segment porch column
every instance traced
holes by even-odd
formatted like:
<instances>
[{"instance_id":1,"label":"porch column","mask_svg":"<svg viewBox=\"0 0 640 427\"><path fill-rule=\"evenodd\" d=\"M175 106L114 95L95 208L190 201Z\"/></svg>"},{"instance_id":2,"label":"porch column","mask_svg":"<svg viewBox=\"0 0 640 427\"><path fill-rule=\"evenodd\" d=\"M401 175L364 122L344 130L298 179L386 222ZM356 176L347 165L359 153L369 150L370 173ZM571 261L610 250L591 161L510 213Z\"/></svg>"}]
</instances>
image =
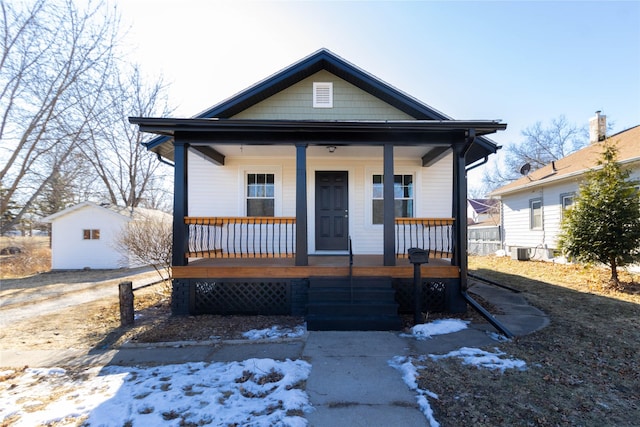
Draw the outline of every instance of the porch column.
<instances>
[{"instance_id":1,"label":"porch column","mask_svg":"<svg viewBox=\"0 0 640 427\"><path fill-rule=\"evenodd\" d=\"M383 245L384 257L383 255L384 266L395 266L395 206L394 183L394 146L390 143L384 144L383 177Z\"/></svg>"},{"instance_id":2,"label":"porch column","mask_svg":"<svg viewBox=\"0 0 640 427\"><path fill-rule=\"evenodd\" d=\"M454 250L452 264L459 267L460 276L459 283L447 287L445 299L445 303L447 311L454 313L466 311L466 302L462 295L467 289L468 260L467 249L467 197L466 154L473 141L473 136L467 140L464 137L457 138L452 146L454 155L453 158L453 199L452 214L455 219L454 238Z\"/></svg>"},{"instance_id":3,"label":"porch column","mask_svg":"<svg viewBox=\"0 0 640 427\"><path fill-rule=\"evenodd\" d=\"M296 241L295 266L308 266L308 261L307 212L307 188L306 155L307 143L298 143L296 146Z\"/></svg>"},{"instance_id":4,"label":"porch column","mask_svg":"<svg viewBox=\"0 0 640 427\"><path fill-rule=\"evenodd\" d=\"M174 203L173 226L173 243L172 266L184 266L188 265L188 260L185 255L188 247L188 236L185 229L184 217L188 215L188 169L187 160L188 144L180 141L177 137L174 142Z\"/></svg>"}]
</instances>

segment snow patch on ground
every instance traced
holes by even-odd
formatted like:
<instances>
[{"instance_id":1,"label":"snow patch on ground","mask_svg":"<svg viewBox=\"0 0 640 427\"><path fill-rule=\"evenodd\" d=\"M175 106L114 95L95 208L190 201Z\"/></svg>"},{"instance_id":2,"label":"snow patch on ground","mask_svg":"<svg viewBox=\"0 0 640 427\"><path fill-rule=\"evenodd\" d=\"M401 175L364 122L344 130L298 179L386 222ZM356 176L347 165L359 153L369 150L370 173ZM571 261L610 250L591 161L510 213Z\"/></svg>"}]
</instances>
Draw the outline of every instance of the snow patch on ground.
<instances>
[{"instance_id":1,"label":"snow patch on ground","mask_svg":"<svg viewBox=\"0 0 640 427\"><path fill-rule=\"evenodd\" d=\"M496 348L494 353L476 348L464 347L443 355L430 354L426 356L415 357L395 356L387 363L392 367L400 371L404 382L409 388L417 393L416 399L421 410L427 419L430 427L439 427L440 423L436 420L428 398L437 400L439 396L429 390L420 388L418 381L419 376L418 367L428 357L435 361L451 357L460 358L464 364L473 365L483 369L498 370L503 373L508 369L526 370L526 364L523 360L507 358L505 353ZM449 328L455 326L456 323L436 321L427 329L430 331L429 336L441 333L448 333Z\"/></svg>"},{"instance_id":2,"label":"snow patch on ground","mask_svg":"<svg viewBox=\"0 0 640 427\"><path fill-rule=\"evenodd\" d=\"M123 367L113 366L69 372L61 368L39 369L28 369L17 375L2 371L7 377L0 379L0 423L14 426L55 425L78 425L84 420L83 426L93 427L130 425L138 426L221 425L282 426L302 427L308 425L302 414L312 410L307 393L300 388L309 375L312 365L302 360L276 361L272 359L250 359L242 362L220 363L194 363L149 367Z\"/></svg>"},{"instance_id":3,"label":"snow patch on ground","mask_svg":"<svg viewBox=\"0 0 640 427\"><path fill-rule=\"evenodd\" d=\"M402 337L412 337L422 341L430 338L434 335L438 335L458 332L467 328L470 322L457 319L440 319L429 323L416 325L411 328L411 334L401 334Z\"/></svg>"},{"instance_id":4,"label":"snow patch on ground","mask_svg":"<svg viewBox=\"0 0 640 427\"><path fill-rule=\"evenodd\" d=\"M288 328L282 328L279 326L272 326L274 327L258 330L254 329L243 333L242 336L250 340L272 339L289 338L295 338L303 336L306 332L306 325L298 325L294 329Z\"/></svg>"},{"instance_id":5,"label":"snow patch on ground","mask_svg":"<svg viewBox=\"0 0 640 427\"><path fill-rule=\"evenodd\" d=\"M390 366L400 371L404 382L409 388L417 393L417 402L421 410L429 422L430 427L439 427L440 425L434 416L433 411L427 398L427 396L437 400L438 395L428 390L419 388L417 380L419 376L416 366L413 363L414 358L401 356L395 356L388 362Z\"/></svg>"},{"instance_id":6,"label":"snow patch on ground","mask_svg":"<svg viewBox=\"0 0 640 427\"><path fill-rule=\"evenodd\" d=\"M441 360L439 359L454 357L462 359L463 363L476 366L482 368L493 370L500 370L503 374L506 369L511 369L526 370L526 362L518 359L502 358L507 354L494 347L495 352L493 353L476 348L463 347L458 350L442 355L436 355L430 354L429 357L434 360Z\"/></svg>"}]
</instances>

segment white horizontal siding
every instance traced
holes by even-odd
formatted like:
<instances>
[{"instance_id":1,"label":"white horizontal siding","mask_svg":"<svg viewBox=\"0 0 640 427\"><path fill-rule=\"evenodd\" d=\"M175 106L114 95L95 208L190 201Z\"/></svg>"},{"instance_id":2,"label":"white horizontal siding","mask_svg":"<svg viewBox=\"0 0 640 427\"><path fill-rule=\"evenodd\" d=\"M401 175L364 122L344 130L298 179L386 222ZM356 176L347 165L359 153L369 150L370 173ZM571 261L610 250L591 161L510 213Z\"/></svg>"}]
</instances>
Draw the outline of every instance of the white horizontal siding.
<instances>
[{"instance_id":1,"label":"white horizontal siding","mask_svg":"<svg viewBox=\"0 0 640 427\"><path fill-rule=\"evenodd\" d=\"M532 230L530 227L530 200L543 197L541 192L527 192L503 198L503 223L504 239L506 247L535 247L543 244L544 238L544 230Z\"/></svg>"},{"instance_id":2,"label":"white horizontal siding","mask_svg":"<svg viewBox=\"0 0 640 427\"><path fill-rule=\"evenodd\" d=\"M534 191L523 192L503 197L503 223L504 239L506 247L535 247L556 249L562 218L561 195L577 192L578 184L574 182L566 182L556 185L541 187ZM530 225L530 202L533 198L542 200L543 230L531 230Z\"/></svg>"},{"instance_id":3,"label":"white horizontal siding","mask_svg":"<svg viewBox=\"0 0 640 427\"><path fill-rule=\"evenodd\" d=\"M245 216L245 173L272 172L276 175L276 216L295 216L295 193L296 171L295 158L227 158L224 166L217 166L197 156L189 155L189 200L188 215L193 216ZM315 171L348 171L349 198L349 233L352 237L354 252L358 254L378 254L382 252L383 242L383 229L381 225L373 225L371 215L372 175L384 172L382 159L325 158L307 158L308 241L311 254L315 251ZM420 159L397 159L394 168L396 174L413 174L415 178L415 215L419 217L450 217L452 200L452 158L448 156L428 168L422 168Z\"/></svg>"},{"instance_id":4,"label":"white horizontal siding","mask_svg":"<svg viewBox=\"0 0 640 427\"><path fill-rule=\"evenodd\" d=\"M127 266L126 257L117 251L115 244L116 237L121 233L127 221L125 217L101 208L85 207L56 219L52 223L52 269L80 269L87 268L100 269L112 269ZM95 229L100 230L100 238L96 240L83 240L83 229Z\"/></svg>"}]
</instances>

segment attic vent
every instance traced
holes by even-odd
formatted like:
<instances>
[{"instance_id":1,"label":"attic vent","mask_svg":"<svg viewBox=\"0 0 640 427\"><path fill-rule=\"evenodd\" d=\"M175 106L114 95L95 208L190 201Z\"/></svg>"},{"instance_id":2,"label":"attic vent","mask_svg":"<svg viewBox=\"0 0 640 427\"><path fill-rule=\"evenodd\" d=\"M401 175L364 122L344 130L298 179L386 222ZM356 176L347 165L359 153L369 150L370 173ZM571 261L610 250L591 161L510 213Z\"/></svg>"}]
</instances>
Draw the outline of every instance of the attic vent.
<instances>
[{"instance_id":1,"label":"attic vent","mask_svg":"<svg viewBox=\"0 0 640 427\"><path fill-rule=\"evenodd\" d=\"M313 82L313 108L333 108L333 82Z\"/></svg>"}]
</instances>

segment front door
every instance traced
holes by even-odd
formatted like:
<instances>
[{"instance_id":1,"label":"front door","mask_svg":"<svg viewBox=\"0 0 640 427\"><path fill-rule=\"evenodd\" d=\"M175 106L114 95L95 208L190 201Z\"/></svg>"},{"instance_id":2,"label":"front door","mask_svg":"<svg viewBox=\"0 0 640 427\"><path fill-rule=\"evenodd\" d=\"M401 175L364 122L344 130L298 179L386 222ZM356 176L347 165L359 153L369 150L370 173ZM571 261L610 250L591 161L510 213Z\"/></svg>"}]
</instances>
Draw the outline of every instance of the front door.
<instances>
[{"instance_id":1,"label":"front door","mask_svg":"<svg viewBox=\"0 0 640 427\"><path fill-rule=\"evenodd\" d=\"M315 234L316 250L347 250L349 233L348 228L348 173L345 171L316 171L315 180L316 184L315 193L315 217L316 221L315 230Z\"/></svg>"}]
</instances>

